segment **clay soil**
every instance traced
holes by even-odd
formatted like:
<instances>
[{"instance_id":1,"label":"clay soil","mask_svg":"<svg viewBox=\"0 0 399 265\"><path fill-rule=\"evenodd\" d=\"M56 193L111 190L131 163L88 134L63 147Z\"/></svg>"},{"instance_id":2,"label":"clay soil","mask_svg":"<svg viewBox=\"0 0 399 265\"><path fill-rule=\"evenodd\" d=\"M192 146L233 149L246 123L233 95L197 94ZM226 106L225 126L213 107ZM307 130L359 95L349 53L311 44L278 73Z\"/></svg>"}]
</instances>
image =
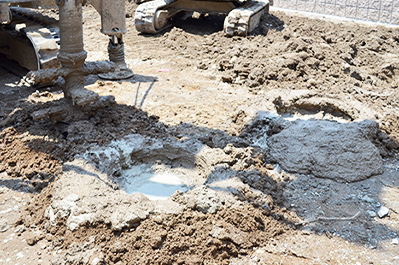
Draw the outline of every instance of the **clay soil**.
<instances>
[{"instance_id":1,"label":"clay soil","mask_svg":"<svg viewBox=\"0 0 399 265\"><path fill-rule=\"evenodd\" d=\"M104 96L114 96L99 107L87 107L76 113L63 99L62 90L56 86L34 87L25 85L20 78L0 68L0 254L0 264L399 264L398 234L399 224L399 28L363 24L355 22L312 18L274 10L263 17L259 28L249 37L226 37L223 33L223 16L194 15L184 20L176 20L172 28L153 36L139 34L134 27L134 4L127 3L127 33L124 38L126 61L135 74L133 78L122 81L107 81L91 75L86 78L86 87ZM252 190L260 191L267 197L269 207L262 207L251 196L238 195L241 207L223 207L215 212L204 212L191 208L179 213L152 214L124 230L115 230L106 223L84 223L73 231L67 228L65 219L59 219L55 225L50 225L45 211L51 205L56 194L55 183L65 170L65 165L94 146L103 147L130 134L136 134L157 139L195 139L212 149L222 149L232 145L236 148L248 148L268 124L252 122L258 111L269 111L281 116L288 115L326 119L332 117L350 122L371 119L378 123L380 129L373 140L384 162L383 173L360 182L346 183L282 171L265 146L250 153L246 166L239 168L232 161L229 166L238 172L239 179ZM107 60L107 37L100 33L100 17L91 6L83 9L85 48L89 61ZM61 120L51 119L33 120L31 113L54 106L64 107L68 115ZM388 207L390 213L382 218L373 216L383 204ZM249 178L248 167L259 172L260 179ZM215 233L215 226L227 232L225 236ZM57 17L56 10L45 12Z\"/></svg>"}]
</instances>

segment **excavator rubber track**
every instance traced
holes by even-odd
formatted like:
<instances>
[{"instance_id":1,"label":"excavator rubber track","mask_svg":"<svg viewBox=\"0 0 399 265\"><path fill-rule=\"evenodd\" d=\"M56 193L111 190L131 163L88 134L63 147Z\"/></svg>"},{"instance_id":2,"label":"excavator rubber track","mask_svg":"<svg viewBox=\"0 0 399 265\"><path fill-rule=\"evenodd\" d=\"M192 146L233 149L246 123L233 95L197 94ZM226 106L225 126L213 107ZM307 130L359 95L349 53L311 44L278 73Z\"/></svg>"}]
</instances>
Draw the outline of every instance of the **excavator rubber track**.
<instances>
[{"instance_id":1,"label":"excavator rubber track","mask_svg":"<svg viewBox=\"0 0 399 265\"><path fill-rule=\"evenodd\" d=\"M23 67L29 70L34 71L41 69L56 68L60 66L57 56L60 43L58 23L56 19L45 16L27 8L11 7L10 9L12 16L11 23L0 26L0 52L4 54L11 59L15 60Z\"/></svg>"},{"instance_id":2,"label":"excavator rubber track","mask_svg":"<svg viewBox=\"0 0 399 265\"><path fill-rule=\"evenodd\" d=\"M163 30L171 25L171 19L180 12L203 12L227 14L224 23L224 30L227 36L237 35L246 36L258 26L261 18L264 13L269 11L269 0L250 0L246 1L242 0L186 0L155 0L151 1L141 0L135 0L136 3L140 3L136 9L135 18L135 25L137 30L143 33L154 34Z\"/></svg>"},{"instance_id":3,"label":"excavator rubber track","mask_svg":"<svg viewBox=\"0 0 399 265\"><path fill-rule=\"evenodd\" d=\"M228 14L224 21L224 30L226 35L231 36L235 35L246 36L256 28L259 24L261 18L264 13L269 11L269 0L259 0L255 1L249 1L241 7L234 9Z\"/></svg>"},{"instance_id":4,"label":"excavator rubber track","mask_svg":"<svg viewBox=\"0 0 399 265\"><path fill-rule=\"evenodd\" d=\"M143 33L154 34L159 32L171 25L169 19L162 16L162 9L165 8L174 3L178 0L154 0L142 3L138 6L135 12L135 26L138 31Z\"/></svg>"}]
</instances>

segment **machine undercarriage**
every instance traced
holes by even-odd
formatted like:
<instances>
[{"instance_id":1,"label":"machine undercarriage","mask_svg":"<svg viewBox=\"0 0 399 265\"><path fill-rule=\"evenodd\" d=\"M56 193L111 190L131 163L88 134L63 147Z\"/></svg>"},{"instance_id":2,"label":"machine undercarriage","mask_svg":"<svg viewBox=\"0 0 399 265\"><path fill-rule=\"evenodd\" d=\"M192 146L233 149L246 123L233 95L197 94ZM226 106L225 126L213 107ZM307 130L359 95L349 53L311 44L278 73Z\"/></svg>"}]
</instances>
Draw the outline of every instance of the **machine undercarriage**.
<instances>
[{"instance_id":1,"label":"machine undercarriage","mask_svg":"<svg viewBox=\"0 0 399 265\"><path fill-rule=\"evenodd\" d=\"M136 3L140 3L135 14L135 24L137 31L145 33L154 34L163 30L171 25L171 20L180 13L185 12L214 13L227 15L224 22L224 30L227 36L237 35L246 36L258 26L261 16L269 10L269 0L250 0L248 1L238 0L159 0L147 1L137 0Z\"/></svg>"}]
</instances>

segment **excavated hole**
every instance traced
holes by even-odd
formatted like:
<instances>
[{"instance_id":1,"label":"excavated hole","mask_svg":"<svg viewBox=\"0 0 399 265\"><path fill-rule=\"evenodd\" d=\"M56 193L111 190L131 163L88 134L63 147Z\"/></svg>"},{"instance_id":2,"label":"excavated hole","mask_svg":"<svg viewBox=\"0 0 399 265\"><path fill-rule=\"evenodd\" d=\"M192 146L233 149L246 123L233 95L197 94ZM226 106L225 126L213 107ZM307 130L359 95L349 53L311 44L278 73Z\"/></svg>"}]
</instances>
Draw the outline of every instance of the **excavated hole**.
<instances>
[{"instance_id":1,"label":"excavated hole","mask_svg":"<svg viewBox=\"0 0 399 265\"><path fill-rule=\"evenodd\" d=\"M353 121L353 118L348 114L345 111L341 110L336 106L328 104L324 105L302 104L294 104L282 107L277 107L277 111L280 116L285 119L291 121L300 119L303 120L315 119L320 120L329 120L336 121L342 123L348 123Z\"/></svg>"},{"instance_id":2,"label":"excavated hole","mask_svg":"<svg viewBox=\"0 0 399 265\"><path fill-rule=\"evenodd\" d=\"M120 177L114 179L117 184L128 194L141 193L143 194L152 200L165 200L177 191L181 191L185 192L196 185L204 183L204 176L206 176L202 166L198 166L191 161L187 161L187 157L183 154L176 156L176 153L172 154L175 159L171 160L167 157L171 157L167 150L157 150L156 153L149 153L145 163L140 163L136 162L127 169L122 170ZM163 160L156 159L159 155L163 157ZM165 153L158 153L162 151Z\"/></svg>"},{"instance_id":3,"label":"excavated hole","mask_svg":"<svg viewBox=\"0 0 399 265\"><path fill-rule=\"evenodd\" d=\"M352 120L343 118L344 117L335 116L329 113L325 113L324 111L316 112L296 111L297 112L289 113L280 113L281 117L287 120L292 121L301 119L302 120L316 119L319 120L327 120L336 121L342 123L348 123Z\"/></svg>"},{"instance_id":4,"label":"excavated hole","mask_svg":"<svg viewBox=\"0 0 399 265\"><path fill-rule=\"evenodd\" d=\"M134 145L135 139L128 144L127 141L120 141L116 142L106 149L95 152L90 152L91 160L96 162L99 169L107 173L116 184L129 195L137 193L141 193L153 200L165 200L177 191L181 191L185 192L194 186L202 184L210 172L209 166L206 158L199 154L200 148L195 145L191 148L190 144L183 144L176 142L166 143L151 139L152 143L138 141ZM104 157L105 154L109 159L93 159L93 157ZM119 154L116 158L114 154Z\"/></svg>"},{"instance_id":5,"label":"excavated hole","mask_svg":"<svg viewBox=\"0 0 399 265\"><path fill-rule=\"evenodd\" d=\"M120 177L115 178L115 182L128 194L141 193L151 200L165 200L178 191L186 192L191 188L204 182L207 175L204 169L205 165L199 165L193 161L189 161L189 158L196 158L192 155L178 150L163 149L148 153L144 163L136 162L127 169L122 170ZM203 160L199 160L199 163L203 163Z\"/></svg>"},{"instance_id":6,"label":"excavated hole","mask_svg":"<svg viewBox=\"0 0 399 265\"><path fill-rule=\"evenodd\" d=\"M258 115L253 124L243 134L247 139L251 141L253 145L257 146L263 149L268 149L268 139L271 134L275 134L270 131L269 122L274 119L281 118L288 121L305 120L318 120L335 121L339 123L350 123L355 120L343 110L332 104L327 104L315 105L308 103L300 104L291 102L283 104L279 104L279 102L274 102L277 110L277 115L269 112L258 112Z\"/></svg>"}]
</instances>

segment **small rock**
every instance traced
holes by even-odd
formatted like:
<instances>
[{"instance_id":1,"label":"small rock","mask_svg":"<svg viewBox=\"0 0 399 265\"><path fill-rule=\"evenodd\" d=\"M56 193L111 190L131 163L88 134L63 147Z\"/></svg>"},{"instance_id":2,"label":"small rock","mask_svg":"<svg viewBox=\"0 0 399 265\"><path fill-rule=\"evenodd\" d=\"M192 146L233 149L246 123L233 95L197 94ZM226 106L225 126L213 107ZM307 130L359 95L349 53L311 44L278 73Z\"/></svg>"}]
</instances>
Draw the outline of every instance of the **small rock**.
<instances>
[{"instance_id":1,"label":"small rock","mask_svg":"<svg viewBox=\"0 0 399 265\"><path fill-rule=\"evenodd\" d=\"M26 241L28 245L32 246L36 244L39 240L39 238L32 232L27 232L26 235Z\"/></svg>"},{"instance_id":2,"label":"small rock","mask_svg":"<svg viewBox=\"0 0 399 265\"><path fill-rule=\"evenodd\" d=\"M231 154L233 150L233 146L230 142L229 144L227 144L225 148L222 150L227 154Z\"/></svg>"},{"instance_id":3,"label":"small rock","mask_svg":"<svg viewBox=\"0 0 399 265\"><path fill-rule=\"evenodd\" d=\"M381 206L377 213L377 214L379 218L383 218L387 216L389 213L389 208L385 207L386 206Z\"/></svg>"},{"instance_id":4,"label":"small rock","mask_svg":"<svg viewBox=\"0 0 399 265\"><path fill-rule=\"evenodd\" d=\"M163 218L160 216L156 216L155 218L154 216L154 220L153 218L154 222L156 222L158 224L162 224L163 222Z\"/></svg>"},{"instance_id":5,"label":"small rock","mask_svg":"<svg viewBox=\"0 0 399 265\"><path fill-rule=\"evenodd\" d=\"M238 59L237 56L233 56L230 60L229 63L232 64L236 63Z\"/></svg>"},{"instance_id":6,"label":"small rock","mask_svg":"<svg viewBox=\"0 0 399 265\"><path fill-rule=\"evenodd\" d=\"M355 69L351 74L351 77L355 78L355 79L360 81L364 80L364 77L362 73L359 69Z\"/></svg>"},{"instance_id":7,"label":"small rock","mask_svg":"<svg viewBox=\"0 0 399 265\"><path fill-rule=\"evenodd\" d=\"M366 195L361 198L361 199L366 202L370 203L374 203L376 201L367 195Z\"/></svg>"},{"instance_id":8,"label":"small rock","mask_svg":"<svg viewBox=\"0 0 399 265\"><path fill-rule=\"evenodd\" d=\"M274 166L270 164L266 164L266 169L271 170L275 169L274 168Z\"/></svg>"},{"instance_id":9,"label":"small rock","mask_svg":"<svg viewBox=\"0 0 399 265\"><path fill-rule=\"evenodd\" d=\"M222 82L231 83L233 82L233 77L230 75L225 75L221 77Z\"/></svg>"},{"instance_id":10,"label":"small rock","mask_svg":"<svg viewBox=\"0 0 399 265\"><path fill-rule=\"evenodd\" d=\"M150 243L153 249L156 249L160 247L162 243L163 240L162 237L156 236L157 237L153 237Z\"/></svg>"},{"instance_id":11,"label":"small rock","mask_svg":"<svg viewBox=\"0 0 399 265\"><path fill-rule=\"evenodd\" d=\"M0 221L0 232L5 232L12 227L11 226L11 225L5 221L3 222L4 221Z\"/></svg>"},{"instance_id":12,"label":"small rock","mask_svg":"<svg viewBox=\"0 0 399 265\"><path fill-rule=\"evenodd\" d=\"M377 215L375 212L370 210L371 211L367 211L367 212L371 218L375 218Z\"/></svg>"},{"instance_id":13,"label":"small rock","mask_svg":"<svg viewBox=\"0 0 399 265\"><path fill-rule=\"evenodd\" d=\"M311 79L308 80L308 84L312 86L316 86L317 85L317 81L316 80L311 78Z\"/></svg>"}]
</instances>

